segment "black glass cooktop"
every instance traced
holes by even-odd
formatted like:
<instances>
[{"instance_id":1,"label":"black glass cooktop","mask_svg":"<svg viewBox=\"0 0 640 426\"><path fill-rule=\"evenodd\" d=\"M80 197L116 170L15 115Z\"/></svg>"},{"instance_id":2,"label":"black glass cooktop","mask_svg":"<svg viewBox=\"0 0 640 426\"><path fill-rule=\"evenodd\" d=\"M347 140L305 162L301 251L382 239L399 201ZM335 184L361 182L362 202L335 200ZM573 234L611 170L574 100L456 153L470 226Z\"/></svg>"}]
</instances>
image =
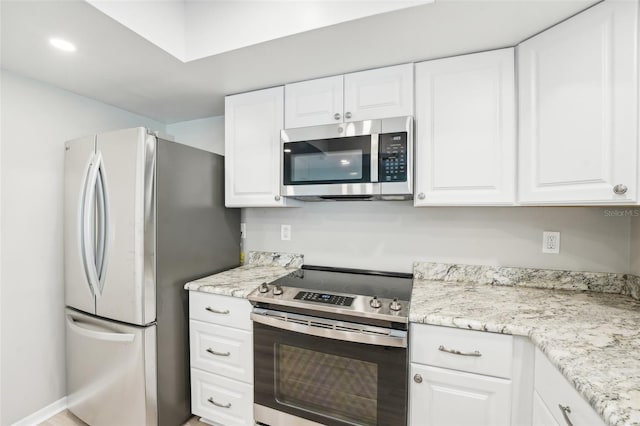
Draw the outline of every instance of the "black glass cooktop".
<instances>
[{"instance_id":1,"label":"black glass cooktop","mask_svg":"<svg viewBox=\"0 0 640 426\"><path fill-rule=\"evenodd\" d=\"M385 272L335 268L306 265L301 269L294 272L273 282L272 284L287 287L294 287L309 290L315 290L325 293L338 293L378 297L392 299L396 297L400 300L410 301L412 289L412 275L404 273Z\"/></svg>"}]
</instances>

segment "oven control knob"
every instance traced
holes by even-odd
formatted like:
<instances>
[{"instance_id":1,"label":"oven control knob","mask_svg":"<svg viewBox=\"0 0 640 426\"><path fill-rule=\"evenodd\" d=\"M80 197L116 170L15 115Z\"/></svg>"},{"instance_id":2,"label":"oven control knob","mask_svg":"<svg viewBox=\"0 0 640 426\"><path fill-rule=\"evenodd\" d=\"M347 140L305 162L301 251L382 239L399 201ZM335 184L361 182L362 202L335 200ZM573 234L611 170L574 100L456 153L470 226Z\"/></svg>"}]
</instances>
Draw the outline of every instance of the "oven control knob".
<instances>
[{"instance_id":1,"label":"oven control knob","mask_svg":"<svg viewBox=\"0 0 640 426\"><path fill-rule=\"evenodd\" d=\"M267 293L269 290L269 288L266 282L263 282L259 287L259 292L262 293Z\"/></svg>"},{"instance_id":2,"label":"oven control knob","mask_svg":"<svg viewBox=\"0 0 640 426\"><path fill-rule=\"evenodd\" d=\"M389 309L393 311L400 311L402 307L397 298L394 298L392 302L390 304Z\"/></svg>"},{"instance_id":3,"label":"oven control knob","mask_svg":"<svg viewBox=\"0 0 640 426\"><path fill-rule=\"evenodd\" d=\"M281 295L283 292L283 290L281 286L276 285L273 290L273 294L276 295Z\"/></svg>"},{"instance_id":4,"label":"oven control knob","mask_svg":"<svg viewBox=\"0 0 640 426\"><path fill-rule=\"evenodd\" d=\"M377 297L377 296L374 295L370 301L369 303L372 308L377 309L381 307L381 303Z\"/></svg>"}]
</instances>

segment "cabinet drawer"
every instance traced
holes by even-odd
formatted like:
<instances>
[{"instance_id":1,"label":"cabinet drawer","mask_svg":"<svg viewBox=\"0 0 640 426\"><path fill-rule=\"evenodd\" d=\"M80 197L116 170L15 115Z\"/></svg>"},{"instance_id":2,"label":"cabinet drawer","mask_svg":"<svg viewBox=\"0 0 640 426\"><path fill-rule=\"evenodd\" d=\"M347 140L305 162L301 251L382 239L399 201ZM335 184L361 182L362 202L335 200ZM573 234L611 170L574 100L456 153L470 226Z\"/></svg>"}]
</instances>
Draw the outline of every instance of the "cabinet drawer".
<instances>
[{"instance_id":1,"label":"cabinet drawer","mask_svg":"<svg viewBox=\"0 0 640 426\"><path fill-rule=\"evenodd\" d=\"M227 426L248 426L253 425L253 389L251 385L191 368L191 391L192 413L213 422Z\"/></svg>"},{"instance_id":2,"label":"cabinet drawer","mask_svg":"<svg viewBox=\"0 0 640 426\"><path fill-rule=\"evenodd\" d=\"M601 418L589 404L578 392L564 377L539 349L536 349L535 360L535 373L534 384L535 390L558 423L562 425L568 424L564 417L563 412L560 406L567 407L571 411L566 413L568 420L575 425L604 425L604 421Z\"/></svg>"},{"instance_id":3,"label":"cabinet drawer","mask_svg":"<svg viewBox=\"0 0 640 426\"><path fill-rule=\"evenodd\" d=\"M224 325L249 331L252 329L250 317L251 305L248 300L234 297L191 291L189 299L189 318L215 324Z\"/></svg>"},{"instance_id":4,"label":"cabinet drawer","mask_svg":"<svg viewBox=\"0 0 640 426\"><path fill-rule=\"evenodd\" d=\"M190 325L190 358L191 366L197 368L233 379L249 383L253 382L253 359L252 332L191 320Z\"/></svg>"},{"instance_id":5,"label":"cabinet drawer","mask_svg":"<svg viewBox=\"0 0 640 426\"><path fill-rule=\"evenodd\" d=\"M444 425L467 426L506 426L510 424L511 414L511 380L502 379L427 366L411 363L410 392L410 426L440 426Z\"/></svg>"},{"instance_id":6,"label":"cabinet drawer","mask_svg":"<svg viewBox=\"0 0 640 426\"><path fill-rule=\"evenodd\" d=\"M511 336L485 332L464 330L446 327L417 324L411 324L410 331L411 362L418 363L498 377L511 378L512 374L512 362L513 340ZM446 351L458 351L465 354L479 353L479 356L456 354Z\"/></svg>"}]
</instances>

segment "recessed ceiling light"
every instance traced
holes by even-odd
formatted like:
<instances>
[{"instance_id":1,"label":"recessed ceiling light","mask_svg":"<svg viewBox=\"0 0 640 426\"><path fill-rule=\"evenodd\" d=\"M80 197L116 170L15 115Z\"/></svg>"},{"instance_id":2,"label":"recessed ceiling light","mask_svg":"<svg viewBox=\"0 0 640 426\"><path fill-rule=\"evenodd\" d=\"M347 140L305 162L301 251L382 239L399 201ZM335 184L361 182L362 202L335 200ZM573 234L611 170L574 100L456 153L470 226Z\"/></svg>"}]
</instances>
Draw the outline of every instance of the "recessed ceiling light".
<instances>
[{"instance_id":1,"label":"recessed ceiling light","mask_svg":"<svg viewBox=\"0 0 640 426\"><path fill-rule=\"evenodd\" d=\"M76 51L76 46L73 44L63 39L57 38L51 38L49 41L51 45L61 50L68 52L72 52Z\"/></svg>"}]
</instances>

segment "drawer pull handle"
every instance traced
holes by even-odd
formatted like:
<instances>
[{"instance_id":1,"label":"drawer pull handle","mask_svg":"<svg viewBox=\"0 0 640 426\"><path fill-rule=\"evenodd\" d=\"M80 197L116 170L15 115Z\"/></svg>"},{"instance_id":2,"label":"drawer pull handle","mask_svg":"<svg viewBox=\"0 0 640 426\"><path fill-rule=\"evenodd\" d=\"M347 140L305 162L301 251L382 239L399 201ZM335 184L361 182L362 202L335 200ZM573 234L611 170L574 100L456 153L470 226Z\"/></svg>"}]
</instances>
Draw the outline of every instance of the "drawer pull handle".
<instances>
[{"instance_id":1,"label":"drawer pull handle","mask_svg":"<svg viewBox=\"0 0 640 426\"><path fill-rule=\"evenodd\" d=\"M210 312L218 314L222 314L225 315L231 313L229 312L231 311L227 310L222 311L214 309L208 306L205 309Z\"/></svg>"},{"instance_id":2,"label":"drawer pull handle","mask_svg":"<svg viewBox=\"0 0 640 426\"><path fill-rule=\"evenodd\" d=\"M229 408L231 407L231 403L223 404L217 402L210 397L209 399L208 397L208 402L216 406L223 408Z\"/></svg>"},{"instance_id":3,"label":"drawer pull handle","mask_svg":"<svg viewBox=\"0 0 640 426\"><path fill-rule=\"evenodd\" d=\"M206 352L207 352L213 355L222 356L230 356L230 352L219 352L212 350L214 349L208 348L207 347Z\"/></svg>"},{"instance_id":4,"label":"drawer pull handle","mask_svg":"<svg viewBox=\"0 0 640 426\"><path fill-rule=\"evenodd\" d=\"M438 349L440 351L450 353L452 354L464 356L481 357L482 355L479 351L467 352L463 352L453 349L449 349L445 347L441 344Z\"/></svg>"},{"instance_id":5,"label":"drawer pull handle","mask_svg":"<svg viewBox=\"0 0 640 426\"><path fill-rule=\"evenodd\" d=\"M560 409L562 413L564 419L567 425L568 426L573 426L573 424L570 419L569 416L569 415L571 412L571 410L569 406L564 406L560 404L558 404L558 406Z\"/></svg>"}]
</instances>

